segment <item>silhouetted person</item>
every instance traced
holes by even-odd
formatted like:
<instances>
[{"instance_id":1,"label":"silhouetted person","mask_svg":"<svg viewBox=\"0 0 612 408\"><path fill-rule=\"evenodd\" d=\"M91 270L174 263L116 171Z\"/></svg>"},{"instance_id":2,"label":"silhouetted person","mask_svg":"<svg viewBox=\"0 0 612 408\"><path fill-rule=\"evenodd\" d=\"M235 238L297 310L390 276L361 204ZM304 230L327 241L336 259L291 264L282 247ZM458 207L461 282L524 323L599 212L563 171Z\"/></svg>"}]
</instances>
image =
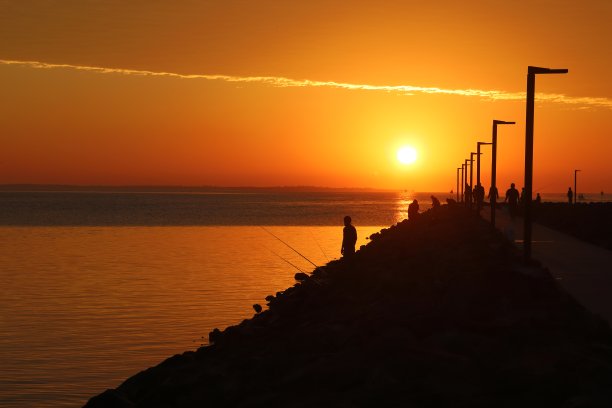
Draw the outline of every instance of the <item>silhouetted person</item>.
<instances>
[{"instance_id":1,"label":"silhouetted person","mask_svg":"<svg viewBox=\"0 0 612 408\"><path fill-rule=\"evenodd\" d=\"M525 201L525 190L524 186L521 190L519 202L524 205Z\"/></svg>"},{"instance_id":2,"label":"silhouetted person","mask_svg":"<svg viewBox=\"0 0 612 408\"><path fill-rule=\"evenodd\" d=\"M573 200L573 193L571 189L571 187L569 187L568 190L567 195L568 199L568 203L571 204L572 204Z\"/></svg>"},{"instance_id":3,"label":"silhouetted person","mask_svg":"<svg viewBox=\"0 0 612 408\"><path fill-rule=\"evenodd\" d=\"M508 206L511 218L513 218L516 216L518 208L519 194L518 190L515 188L515 184L511 182L511 188L506 191L505 202L508 202Z\"/></svg>"},{"instance_id":4,"label":"silhouetted person","mask_svg":"<svg viewBox=\"0 0 612 408\"><path fill-rule=\"evenodd\" d=\"M541 197L539 193L538 192L535 200L535 202L537 205L541 204Z\"/></svg>"},{"instance_id":5,"label":"silhouetted person","mask_svg":"<svg viewBox=\"0 0 612 408\"><path fill-rule=\"evenodd\" d=\"M414 220L418 217L419 205L417 200L415 199L408 207L408 217L410 220Z\"/></svg>"},{"instance_id":6,"label":"silhouetted person","mask_svg":"<svg viewBox=\"0 0 612 408\"><path fill-rule=\"evenodd\" d=\"M475 186L474 191L474 195L476 202L477 207L477 211L480 212L484 199L484 193L485 195L484 187L479 183Z\"/></svg>"},{"instance_id":7,"label":"silhouetted person","mask_svg":"<svg viewBox=\"0 0 612 408\"><path fill-rule=\"evenodd\" d=\"M471 208L472 202L472 189L468 183L466 183L464 193L465 197L465 201L468 208Z\"/></svg>"},{"instance_id":8,"label":"silhouetted person","mask_svg":"<svg viewBox=\"0 0 612 408\"><path fill-rule=\"evenodd\" d=\"M352 220L350 216L346 215L344 219L343 237L341 249L341 254L346 257L352 256L355 252L355 247L357 239L357 233L355 227L351 223Z\"/></svg>"},{"instance_id":9,"label":"silhouetted person","mask_svg":"<svg viewBox=\"0 0 612 408\"><path fill-rule=\"evenodd\" d=\"M440 201L435 196L431 195L432 204L432 208L434 209L438 209L440 206Z\"/></svg>"},{"instance_id":10,"label":"silhouetted person","mask_svg":"<svg viewBox=\"0 0 612 408\"><path fill-rule=\"evenodd\" d=\"M497 203L499 198L498 189L495 187L491 186L489 193L487 197L490 201L491 205L493 205L493 197Z\"/></svg>"}]
</instances>

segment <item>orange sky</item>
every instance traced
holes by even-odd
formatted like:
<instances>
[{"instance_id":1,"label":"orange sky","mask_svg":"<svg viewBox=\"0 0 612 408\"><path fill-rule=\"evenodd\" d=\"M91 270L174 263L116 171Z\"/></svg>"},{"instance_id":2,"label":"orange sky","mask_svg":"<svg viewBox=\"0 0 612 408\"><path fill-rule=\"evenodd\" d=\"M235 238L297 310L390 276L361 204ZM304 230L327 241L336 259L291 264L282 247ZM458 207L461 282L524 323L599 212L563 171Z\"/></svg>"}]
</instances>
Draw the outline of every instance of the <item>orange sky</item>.
<instances>
[{"instance_id":1,"label":"orange sky","mask_svg":"<svg viewBox=\"0 0 612 408\"><path fill-rule=\"evenodd\" d=\"M545 192L565 191L573 182L573 169L580 168L580 191L612 191L612 81L608 80L612 59L608 43L612 36L612 1L438 1L217 1L82 1L0 0L0 183L35 183L113 185L311 185L337 187L399 188L420 191L455 189L455 170L476 146L477 141L489 141L492 119L515 120L518 125L499 127L498 182L502 188L512 181L523 184L525 102L524 97L527 65L570 69L567 75L538 76L536 89L534 190ZM394 154L402 144L412 144L419 152L419 160L411 166L399 166ZM487 186L490 172L490 148L484 146L483 181ZM112 73L94 67L117 69Z\"/></svg>"}]
</instances>

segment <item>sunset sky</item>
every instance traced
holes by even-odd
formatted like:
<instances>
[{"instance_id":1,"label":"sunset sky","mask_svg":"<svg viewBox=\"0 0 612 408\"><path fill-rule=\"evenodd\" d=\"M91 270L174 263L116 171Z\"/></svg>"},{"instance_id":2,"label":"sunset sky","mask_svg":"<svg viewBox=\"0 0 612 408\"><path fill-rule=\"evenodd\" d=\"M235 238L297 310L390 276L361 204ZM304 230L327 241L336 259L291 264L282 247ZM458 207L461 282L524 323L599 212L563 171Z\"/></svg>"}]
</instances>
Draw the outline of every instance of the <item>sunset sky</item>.
<instances>
[{"instance_id":1,"label":"sunset sky","mask_svg":"<svg viewBox=\"0 0 612 408\"><path fill-rule=\"evenodd\" d=\"M586 192L612 191L612 53L612 1L424 1L247 0L243 1L99 0L0 0L0 184L18 183L100 185L266 186L297 185L410 189L417 191L448 191L455 188L456 169L476 148L476 141L490 141L492 119L516 121L517 125L499 127L498 183L503 190L511 181L523 186L525 123L525 88L527 65L569 69L568 75L537 76L536 89L534 191L563 193L573 182L574 169L581 169L579 190ZM399 163L395 153L406 144L418 150L418 161L409 165ZM490 147L483 147L483 182L488 187L490 171Z\"/></svg>"}]
</instances>

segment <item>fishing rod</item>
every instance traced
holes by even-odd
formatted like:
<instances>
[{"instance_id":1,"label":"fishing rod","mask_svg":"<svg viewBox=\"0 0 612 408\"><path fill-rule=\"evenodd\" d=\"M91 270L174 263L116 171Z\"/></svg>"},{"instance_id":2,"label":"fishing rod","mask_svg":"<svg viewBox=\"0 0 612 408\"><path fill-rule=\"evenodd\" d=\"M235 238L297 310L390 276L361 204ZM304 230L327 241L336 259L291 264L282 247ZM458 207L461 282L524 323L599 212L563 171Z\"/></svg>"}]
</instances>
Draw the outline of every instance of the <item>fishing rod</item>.
<instances>
[{"instance_id":1,"label":"fishing rod","mask_svg":"<svg viewBox=\"0 0 612 408\"><path fill-rule=\"evenodd\" d=\"M279 258L288 264L292 266L298 270L300 272L304 273L304 271L300 269L297 265L294 264L271 249L264 246L267 249Z\"/></svg>"},{"instance_id":2,"label":"fishing rod","mask_svg":"<svg viewBox=\"0 0 612 408\"><path fill-rule=\"evenodd\" d=\"M294 248L267 229L262 226L259 227L261 228L268 233L284 244L300 256L306 260L316 268L318 268L318 266Z\"/></svg>"},{"instance_id":3,"label":"fishing rod","mask_svg":"<svg viewBox=\"0 0 612 408\"><path fill-rule=\"evenodd\" d=\"M316 239L312 233L312 231L309 231L311 236L327 260L329 261L329 257L328 257L323 249Z\"/></svg>"}]
</instances>

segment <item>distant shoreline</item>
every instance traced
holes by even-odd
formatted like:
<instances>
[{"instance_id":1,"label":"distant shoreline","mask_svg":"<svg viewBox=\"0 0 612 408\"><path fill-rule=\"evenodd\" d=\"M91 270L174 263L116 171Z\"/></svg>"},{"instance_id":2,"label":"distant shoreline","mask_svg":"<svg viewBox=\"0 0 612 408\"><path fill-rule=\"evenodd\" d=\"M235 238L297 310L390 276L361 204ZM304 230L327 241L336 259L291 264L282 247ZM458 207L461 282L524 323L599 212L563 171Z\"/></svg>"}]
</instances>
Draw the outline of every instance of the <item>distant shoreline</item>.
<instances>
[{"instance_id":1,"label":"distant shoreline","mask_svg":"<svg viewBox=\"0 0 612 408\"><path fill-rule=\"evenodd\" d=\"M362 192L381 192L386 193L407 191L403 189L391 189L364 187L344 187L303 186L189 186L147 185L101 185L39 184L0 184L0 192L91 192L114 193L197 193L266 192L345 192L349 193ZM583 193L586 198L583 202L587 203L600 197L600 192ZM438 191L419 191L409 190L410 193L425 193L437 195L457 194ZM547 192L546 195L565 195L565 192Z\"/></svg>"},{"instance_id":2,"label":"distant shoreline","mask_svg":"<svg viewBox=\"0 0 612 408\"><path fill-rule=\"evenodd\" d=\"M350 187L346 188L313 186L266 186L262 187L244 186L184 186L134 185L120 186L107 185L101 186L79 185L44 184L4 184L0 186L0 192L230 192L234 191L275 192L281 192L285 191L290 192L393 192L402 190L359 187Z\"/></svg>"}]
</instances>

